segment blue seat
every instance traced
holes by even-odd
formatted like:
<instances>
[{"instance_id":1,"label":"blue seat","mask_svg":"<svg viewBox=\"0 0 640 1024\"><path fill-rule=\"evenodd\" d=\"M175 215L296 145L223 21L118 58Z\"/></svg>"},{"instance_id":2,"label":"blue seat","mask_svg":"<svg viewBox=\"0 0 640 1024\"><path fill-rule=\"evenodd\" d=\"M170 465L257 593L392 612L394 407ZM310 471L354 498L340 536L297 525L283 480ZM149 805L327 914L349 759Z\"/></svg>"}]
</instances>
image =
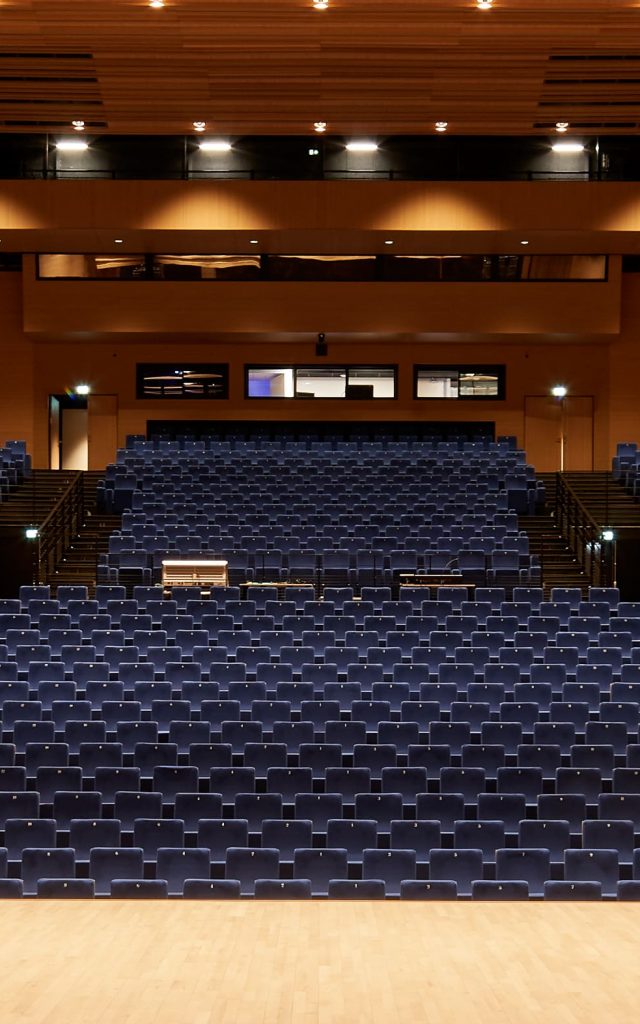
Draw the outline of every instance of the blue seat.
<instances>
[{"instance_id":1,"label":"blue seat","mask_svg":"<svg viewBox=\"0 0 640 1024\"><path fill-rule=\"evenodd\" d=\"M114 879L111 884L111 897L118 899L156 899L169 898L169 889L166 881L159 879L133 880L123 879Z\"/></svg>"},{"instance_id":2,"label":"blue seat","mask_svg":"<svg viewBox=\"0 0 640 1024\"><path fill-rule=\"evenodd\" d=\"M441 831L440 820L396 820L391 822L390 838L389 843L391 849L409 849L415 851L417 863L428 863L431 850L440 848L441 842Z\"/></svg>"},{"instance_id":3,"label":"blue seat","mask_svg":"<svg viewBox=\"0 0 640 1024\"><path fill-rule=\"evenodd\" d=\"M208 880L210 876L210 855L207 849L192 848L186 849L169 847L157 849L156 878L167 882L169 895L182 895L186 879L201 879Z\"/></svg>"},{"instance_id":4,"label":"blue seat","mask_svg":"<svg viewBox=\"0 0 640 1024\"><path fill-rule=\"evenodd\" d=\"M436 850L432 851L429 864L429 877L431 881L448 880L456 883L458 895L470 896L472 883L483 878L483 865L482 852L476 849L457 850Z\"/></svg>"},{"instance_id":5,"label":"blue seat","mask_svg":"<svg viewBox=\"0 0 640 1024\"><path fill-rule=\"evenodd\" d=\"M505 840L505 826L503 821L492 821L488 820L472 821L459 820L455 822L454 833L454 847L461 849L473 849L480 850L485 861L494 862L496 858L496 851L504 846Z\"/></svg>"},{"instance_id":6,"label":"blue seat","mask_svg":"<svg viewBox=\"0 0 640 1024\"><path fill-rule=\"evenodd\" d=\"M529 893L534 896L542 896L544 892L544 883L549 879L551 869L549 849L503 849L496 850L496 881L527 881L529 888Z\"/></svg>"},{"instance_id":7,"label":"blue seat","mask_svg":"<svg viewBox=\"0 0 640 1024\"><path fill-rule=\"evenodd\" d=\"M403 803L401 795L388 793L381 794L367 793L360 793L355 796L355 818L374 820L378 823L378 831L383 832L390 832L391 822L403 818Z\"/></svg>"},{"instance_id":8,"label":"blue seat","mask_svg":"<svg viewBox=\"0 0 640 1024\"><path fill-rule=\"evenodd\" d=\"M449 767L441 769L440 775L440 793L453 793L462 795L466 803L475 804L480 793L484 792L486 783L486 775L484 770L480 768L466 768Z\"/></svg>"},{"instance_id":9,"label":"blue seat","mask_svg":"<svg viewBox=\"0 0 640 1024\"><path fill-rule=\"evenodd\" d=\"M67 879L75 877L75 857L73 849L33 849L25 848L22 854L20 874L23 882L23 890L25 895L36 895L39 879Z\"/></svg>"},{"instance_id":10,"label":"blue seat","mask_svg":"<svg viewBox=\"0 0 640 1024\"><path fill-rule=\"evenodd\" d=\"M458 793L424 793L418 795L416 803L416 820L439 821L442 832L454 833L455 822L464 818L465 810L464 796Z\"/></svg>"},{"instance_id":11,"label":"blue seat","mask_svg":"<svg viewBox=\"0 0 640 1024\"><path fill-rule=\"evenodd\" d=\"M473 900L486 901L496 901L505 900L510 902L516 900L527 900L529 896L529 887L527 881L480 880L472 882L471 895Z\"/></svg>"},{"instance_id":12,"label":"blue seat","mask_svg":"<svg viewBox=\"0 0 640 1024\"><path fill-rule=\"evenodd\" d=\"M237 818L247 821L250 832L261 832L263 820L281 818L283 813L282 798L280 794L272 793L263 794L241 793L235 797L235 809L234 813Z\"/></svg>"},{"instance_id":13,"label":"blue seat","mask_svg":"<svg viewBox=\"0 0 640 1024\"><path fill-rule=\"evenodd\" d=\"M346 849L348 861L357 863L362 861L364 849L377 846L377 822L372 820L353 819L349 820L337 819L329 819L327 826L327 847L332 848Z\"/></svg>"},{"instance_id":14,"label":"blue seat","mask_svg":"<svg viewBox=\"0 0 640 1024\"><path fill-rule=\"evenodd\" d=\"M42 878L38 880L36 893L39 898L70 899L80 899L93 898L95 894L95 885L92 879L80 878Z\"/></svg>"},{"instance_id":15,"label":"blue seat","mask_svg":"<svg viewBox=\"0 0 640 1024\"><path fill-rule=\"evenodd\" d=\"M525 796L520 793L480 793L478 799L478 819L484 821L503 821L506 833L518 833L520 821L526 817L526 803Z\"/></svg>"},{"instance_id":16,"label":"blue seat","mask_svg":"<svg viewBox=\"0 0 640 1024\"><path fill-rule=\"evenodd\" d=\"M299 849L294 852L294 878L308 879L310 881L313 895L326 896L328 892L329 884L334 879L348 879L348 865L347 850L327 848L325 849Z\"/></svg>"},{"instance_id":17,"label":"blue seat","mask_svg":"<svg viewBox=\"0 0 640 1024\"><path fill-rule=\"evenodd\" d=\"M251 849L232 847L227 849L225 873L226 878L240 881L242 895L254 895L256 879L263 879L278 880L280 871L279 858L279 851L275 849L264 848L258 849Z\"/></svg>"},{"instance_id":18,"label":"blue seat","mask_svg":"<svg viewBox=\"0 0 640 1024\"><path fill-rule=\"evenodd\" d=\"M276 768L267 769L267 791L282 794L284 804L293 804L297 795L301 793L311 793L313 788L313 776L310 768Z\"/></svg>"},{"instance_id":19,"label":"blue seat","mask_svg":"<svg viewBox=\"0 0 640 1024\"><path fill-rule=\"evenodd\" d=\"M185 879L183 890L183 897L190 899L230 899L241 898L241 887L239 881L227 879L207 880L209 879Z\"/></svg>"},{"instance_id":20,"label":"blue seat","mask_svg":"<svg viewBox=\"0 0 640 1024\"><path fill-rule=\"evenodd\" d=\"M602 900L603 891L601 883L596 881L560 881L550 880L545 883L544 890L544 900L565 901L585 901Z\"/></svg>"},{"instance_id":21,"label":"blue seat","mask_svg":"<svg viewBox=\"0 0 640 1024\"><path fill-rule=\"evenodd\" d=\"M41 802L46 803L52 803L56 793L64 790L71 791L80 791L82 787L82 770L78 767L56 767L42 766L36 770L35 787L40 794ZM8 769L0 769L0 783L2 778L2 773L15 770L8 767Z\"/></svg>"},{"instance_id":22,"label":"blue seat","mask_svg":"<svg viewBox=\"0 0 640 1024\"><path fill-rule=\"evenodd\" d=\"M139 818L134 821L133 838L133 845L143 850L145 861L156 861L159 849L165 847L182 847L184 843L184 823L178 819L159 819ZM98 845L117 845L104 843Z\"/></svg>"},{"instance_id":23,"label":"blue seat","mask_svg":"<svg viewBox=\"0 0 640 1024\"><path fill-rule=\"evenodd\" d=\"M286 746L289 753L297 753L302 743L312 743L314 740L314 728L312 722L296 721L292 722L288 721L275 722L273 728L273 741L276 743L282 743Z\"/></svg>"},{"instance_id":24,"label":"blue seat","mask_svg":"<svg viewBox=\"0 0 640 1024\"><path fill-rule=\"evenodd\" d=\"M520 822L518 841L518 847L528 849L549 849L551 861L560 863L564 858L564 851L571 847L571 834L569 822L565 820L538 820L528 819Z\"/></svg>"},{"instance_id":25,"label":"blue seat","mask_svg":"<svg viewBox=\"0 0 640 1024\"><path fill-rule=\"evenodd\" d=\"M579 794L584 796L587 803L596 804L602 789L602 776L600 770L595 768L558 768L556 772L556 793L561 794Z\"/></svg>"},{"instance_id":26,"label":"blue seat","mask_svg":"<svg viewBox=\"0 0 640 1024\"><path fill-rule=\"evenodd\" d=\"M119 847L121 840L121 824L119 820L89 819L80 818L69 821L69 845L75 852L77 862L89 861L91 849L98 847Z\"/></svg>"},{"instance_id":27,"label":"blue seat","mask_svg":"<svg viewBox=\"0 0 640 1024\"><path fill-rule=\"evenodd\" d=\"M46 849L56 847L56 821L51 819L7 819L4 826L4 845L9 861L20 861L24 849Z\"/></svg>"},{"instance_id":28,"label":"blue seat","mask_svg":"<svg viewBox=\"0 0 640 1024\"><path fill-rule=\"evenodd\" d=\"M597 882L601 885L603 895L615 895L619 878L619 860L618 851L614 849L570 849L565 852L565 865L564 869L565 881L570 882L582 882L586 881Z\"/></svg>"},{"instance_id":29,"label":"blue seat","mask_svg":"<svg viewBox=\"0 0 640 1024\"><path fill-rule=\"evenodd\" d=\"M359 881L342 879L333 879L329 882L328 891L329 899L344 899L348 900L361 899L365 900L378 899L384 899L386 894L384 881L379 879L364 879Z\"/></svg>"},{"instance_id":30,"label":"blue seat","mask_svg":"<svg viewBox=\"0 0 640 1024\"><path fill-rule=\"evenodd\" d=\"M354 746L353 763L355 768L365 768L369 770L373 779L381 779L382 771L387 767L394 767L397 763L397 752L394 744L358 744Z\"/></svg>"},{"instance_id":31,"label":"blue seat","mask_svg":"<svg viewBox=\"0 0 640 1024\"><path fill-rule=\"evenodd\" d=\"M103 803L107 804L114 803L117 793L127 791L140 791L140 770L132 767L120 768L98 767L95 771L95 790L102 794ZM70 788L81 789L80 784Z\"/></svg>"},{"instance_id":32,"label":"blue seat","mask_svg":"<svg viewBox=\"0 0 640 1024\"><path fill-rule=\"evenodd\" d=\"M302 819L293 820L265 819L262 824L261 847L278 849L281 863L293 862L295 850L301 848L311 848L313 838L313 827L311 821ZM329 846L339 845L331 841L331 821L328 821L328 834L327 841ZM246 845L246 843L233 843L229 844L235 846ZM355 824L352 822L343 822L339 819L339 824ZM227 822L229 826L235 822Z\"/></svg>"},{"instance_id":33,"label":"blue seat","mask_svg":"<svg viewBox=\"0 0 640 1024\"><path fill-rule=\"evenodd\" d=\"M543 779L555 779L557 769L561 766L562 760L561 749L557 744L524 744L518 747L517 756L518 767L525 768L539 768L542 772Z\"/></svg>"},{"instance_id":34,"label":"blue seat","mask_svg":"<svg viewBox=\"0 0 640 1024\"><path fill-rule=\"evenodd\" d=\"M368 732L377 732L379 723L390 720L391 710L388 702L378 701L362 701L353 701L351 711L352 719L359 721L364 722Z\"/></svg>"},{"instance_id":35,"label":"blue seat","mask_svg":"<svg viewBox=\"0 0 640 1024\"><path fill-rule=\"evenodd\" d=\"M237 767L223 768L212 768L210 774L210 792L220 794L223 804L233 804L237 795L241 793L255 793L255 771L251 768ZM195 777L195 783L188 788L181 788L181 792L198 792L197 771L194 767ZM269 771L280 771L280 769L272 769Z\"/></svg>"},{"instance_id":36,"label":"blue seat","mask_svg":"<svg viewBox=\"0 0 640 1024\"><path fill-rule=\"evenodd\" d=\"M288 879L283 881L258 878L255 882L254 894L256 899L312 899L311 883L305 879Z\"/></svg>"},{"instance_id":37,"label":"blue seat","mask_svg":"<svg viewBox=\"0 0 640 1024\"><path fill-rule=\"evenodd\" d=\"M600 771L603 780L612 778L615 761L614 749L612 745L601 744L597 745L578 744L571 747L570 756L572 768L594 768ZM627 758L627 767L632 766Z\"/></svg>"},{"instance_id":38,"label":"blue seat","mask_svg":"<svg viewBox=\"0 0 640 1024\"><path fill-rule=\"evenodd\" d=\"M461 763L463 768L482 768L487 779L495 779L499 768L503 767L505 763L505 748L500 744L489 744L467 744L462 747L462 754Z\"/></svg>"},{"instance_id":39,"label":"blue seat","mask_svg":"<svg viewBox=\"0 0 640 1024\"><path fill-rule=\"evenodd\" d=\"M296 794L294 800L295 818L298 819L311 821L314 832L326 833L329 820L342 817L343 811L343 801L341 795L336 793L318 793L304 792Z\"/></svg>"},{"instance_id":40,"label":"blue seat","mask_svg":"<svg viewBox=\"0 0 640 1024\"><path fill-rule=\"evenodd\" d=\"M400 896L400 888L403 881L416 879L416 851L409 849L378 850L374 849L364 849L362 871L363 879L371 879L382 880L385 884L386 895Z\"/></svg>"},{"instance_id":41,"label":"blue seat","mask_svg":"<svg viewBox=\"0 0 640 1024\"><path fill-rule=\"evenodd\" d=\"M197 825L197 847L201 849L208 849L212 863L223 864L226 859L226 852L229 847L247 847L249 827L247 819L237 818L233 819L213 818L203 817L196 821L192 818L189 823L190 830L195 830L190 826ZM207 810L203 806L202 810Z\"/></svg>"},{"instance_id":42,"label":"blue seat","mask_svg":"<svg viewBox=\"0 0 640 1024\"><path fill-rule=\"evenodd\" d=\"M512 767L505 767L498 770L497 779L497 792L507 794L523 794L528 804L535 804L539 795L543 790L543 769L532 767L528 768Z\"/></svg>"},{"instance_id":43,"label":"blue seat","mask_svg":"<svg viewBox=\"0 0 640 1024\"><path fill-rule=\"evenodd\" d=\"M634 857L634 849L635 841L633 821L613 820L601 820L584 820L582 830L582 844L584 849L590 849L617 850L620 864L632 864Z\"/></svg>"},{"instance_id":44,"label":"blue seat","mask_svg":"<svg viewBox=\"0 0 640 1024\"><path fill-rule=\"evenodd\" d=\"M516 722L501 722L489 721L482 724L480 736L482 744L503 746L505 755L516 755L518 746L522 743L522 736L523 732L521 724Z\"/></svg>"},{"instance_id":45,"label":"blue seat","mask_svg":"<svg viewBox=\"0 0 640 1024\"><path fill-rule=\"evenodd\" d=\"M436 880L430 881L414 880L408 880L401 883L400 894L401 899L418 901L427 900L456 900L458 894L456 881L450 880Z\"/></svg>"}]
</instances>

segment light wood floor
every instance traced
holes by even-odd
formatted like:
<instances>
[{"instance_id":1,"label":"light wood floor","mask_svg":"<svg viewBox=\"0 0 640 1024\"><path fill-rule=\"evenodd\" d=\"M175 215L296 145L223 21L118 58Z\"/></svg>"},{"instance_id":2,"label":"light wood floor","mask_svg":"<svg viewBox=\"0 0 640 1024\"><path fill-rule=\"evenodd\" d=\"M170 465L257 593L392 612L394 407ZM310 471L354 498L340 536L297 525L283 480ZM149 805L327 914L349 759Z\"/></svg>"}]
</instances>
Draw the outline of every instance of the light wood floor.
<instances>
[{"instance_id":1,"label":"light wood floor","mask_svg":"<svg viewBox=\"0 0 640 1024\"><path fill-rule=\"evenodd\" d=\"M458 904L209 902L14 902L0 903L0 1019L3 1024L228 1024L396 1024L626 1024L637 1019L640 1002L640 908L633 904Z\"/></svg>"}]
</instances>

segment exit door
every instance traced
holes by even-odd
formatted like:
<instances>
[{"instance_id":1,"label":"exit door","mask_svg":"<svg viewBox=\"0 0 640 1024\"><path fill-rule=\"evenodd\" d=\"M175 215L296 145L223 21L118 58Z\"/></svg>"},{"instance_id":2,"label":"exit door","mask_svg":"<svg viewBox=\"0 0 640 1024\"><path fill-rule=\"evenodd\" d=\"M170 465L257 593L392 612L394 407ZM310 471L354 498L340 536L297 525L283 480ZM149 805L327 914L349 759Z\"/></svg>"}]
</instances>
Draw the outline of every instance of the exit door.
<instances>
[{"instance_id":1,"label":"exit door","mask_svg":"<svg viewBox=\"0 0 640 1024\"><path fill-rule=\"evenodd\" d=\"M73 395L49 395L49 464L51 469L75 470L104 469L108 463L115 461L117 447L118 425L118 401L116 395L91 395L87 398Z\"/></svg>"},{"instance_id":2,"label":"exit door","mask_svg":"<svg viewBox=\"0 0 640 1024\"><path fill-rule=\"evenodd\" d=\"M563 399L535 395L525 397L525 420L524 445L528 461L539 472L578 471L593 471L593 396L568 396Z\"/></svg>"}]
</instances>

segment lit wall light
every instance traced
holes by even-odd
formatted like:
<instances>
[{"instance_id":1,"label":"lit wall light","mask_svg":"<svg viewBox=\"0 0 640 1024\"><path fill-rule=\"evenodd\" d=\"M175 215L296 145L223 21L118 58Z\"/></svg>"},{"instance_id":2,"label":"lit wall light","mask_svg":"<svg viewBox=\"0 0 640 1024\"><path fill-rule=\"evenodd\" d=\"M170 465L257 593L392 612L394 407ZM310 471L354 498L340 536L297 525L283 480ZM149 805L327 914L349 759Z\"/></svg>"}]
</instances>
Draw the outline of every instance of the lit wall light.
<instances>
[{"instance_id":1,"label":"lit wall light","mask_svg":"<svg viewBox=\"0 0 640 1024\"><path fill-rule=\"evenodd\" d=\"M124 240L121 238L116 238L115 240L114 238L114 243L119 245L122 244L123 244Z\"/></svg>"},{"instance_id":2,"label":"lit wall light","mask_svg":"<svg viewBox=\"0 0 640 1024\"><path fill-rule=\"evenodd\" d=\"M615 538L615 534L613 530L609 529L604 529L601 534L601 539L606 542L612 542Z\"/></svg>"},{"instance_id":3,"label":"lit wall light","mask_svg":"<svg viewBox=\"0 0 640 1024\"><path fill-rule=\"evenodd\" d=\"M494 0L476 0L476 5L478 9L483 10L488 10L492 8Z\"/></svg>"},{"instance_id":4,"label":"lit wall light","mask_svg":"<svg viewBox=\"0 0 640 1024\"><path fill-rule=\"evenodd\" d=\"M206 121L193 121L192 123L193 127L196 132L203 132L206 128Z\"/></svg>"},{"instance_id":5,"label":"lit wall light","mask_svg":"<svg viewBox=\"0 0 640 1024\"><path fill-rule=\"evenodd\" d=\"M385 240L384 243L385 245L390 246L394 245L394 241L392 240Z\"/></svg>"},{"instance_id":6,"label":"lit wall light","mask_svg":"<svg viewBox=\"0 0 640 1024\"><path fill-rule=\"evenodd\" d=\"M558 133L564 133L568 130L569 126L569 122L562 122L560 121L556 123L555 128Z\"/></svg>"},{"instance_id":7,"label":"lit wall light","mask_svg":"<svg viewBox=\"0 0 640 1024\"><path fill-rule=\"evenodd\" d=\"M318 156L320 151L316 148L310 148L308 151L308 155L311 156Z\"/></svg>"},{"instance_id":8,"label":"lit wall light","mask_svg":"<svg viewBox=\"0 0 640 1024\"><path fill-rule=\"evenodd\" d=\"M317 121L313 123L314 131L318 133L324 133L327 128L327 122L323 121Z\"/></svg>"},{"instance_id":9,"label":"lit wall light","mask_svg":"<svg viewBox=\"0 0 640 1024\"><path fill-rule=\"evenodd\" d=\"M448 121L436 121L435 124L435 131L442 133L447 131L448 125Z\"/></svg>"},{"instance_id":10,"label":"lit wall light","mask_svg":"<svg viewBox=\"0 0 640 1024\"><path fill-rule=\"evenodd\" d=\"M377 144L373 142L363 141L354 141L346 144L347 151L357 153L369 153L376 152L378 148Z\"/></svg>"},{"instance_id":11,"label":"lit wall light","mask_svg":"<svg viewBox=\"0 0 640 1024\"><path fill-rule=\"evenodd\" d=\"M80 132L84 131L85 127L85 120L73 120L71 123L75 131Z\"/></svg>"},{"instance_id":12,"label":"lit wall light","mask_svg":"<svg viewBox=\"0 0 640 1024\"><path fill-rule=\"evenodd\" d=\"M565 385L556 385L551 388L551 393L553 397L562 399L566 397L568 390Z\"/></svg>"},{"instance_id":13,"label":"lit wall light","mask_svg":"<svg viewBox=\"0 0 640 1024\"><path fill-rule=\"evenodd\" d=\"M314 9L319 10L326 10L329 5L329 0L313 0L313 5Z\"/></svg>"},{"instance_id":14,"label":"lit wall light","mask_svg":"<svg viewBox=\"0 0 640 1024\"><path fill-rule=\"evenodd\" d=\"M164 0L149 0L149 6L155 9L159 9L164 7Z\"/></svg>"},{"instance_id":15,"label":"lit wall light","mask_svg":"<svg viewBox=\"0 0 640 1024\"><path fill-rule=\"evenodd\" d=\"M56 148L61 151L70 152L80 152L88 150L88 144L87 142L75 139L67 139L65 140L58 140L56 143Z\"/></svg>"},{"instance_id":16,"label":"lit wall light","mask_svg":"<svg viewBox=\"0 0 640 1024\"><path fill-rule=\"evenodd\" d=\"M91 389L88 384L78 384L75 389L76 395L81 396L86 396L90 394Z\"/></svg>"},{"instance_id":17,"label":"lit wall light","mask_svg":"<svg viewBox=\"0 0 640 1024\"><path fill-rule=\"evenodd\" d=\"M199 149L204 152L220 153L229 152L232 148L230 143L222 140L209 140L199 144Z\"/></svg>"},{"instance_id":18,"label":"lit wall light","mask_svg":"<svg viewBox=\"0 0 640 1024\"><path fill-rule=\"evenodd\" d=\"M560 142L552 145L552 149L554 152L567 154L584 152L585 148L583 144L575 142Z\"/></svg>"},{"instance_id":19,"label":"lit wall light","mask_svg":"<svg viewBox=\"0 0 640 1024\"><path fill-rule=\"evenodd\" d=\"M255 239L251 239L250 242L251 245L255 245L259 244L259 240Z\"/></svg>"},{"instance_id":20,"label":"lit wall light","mask_svg":"<svg viewBox=\"0 0 640 1024\"><path fill-rule=\"evenodd\" d=\"M25 536L27 540L37 540L39 532L37 528L33 527L27 527L25 530Z\"/></svg>"},{"instance_id":21,"label":"lit wall light","mask_svg":"<svg viewBox=\"0 0 640 1024\"><path fill-rule=\"evenodd\" d=\"M521 240L520 244L524 246L528 245L529 243L529 241L527 240Z\"/></svg>"}]
</instances>

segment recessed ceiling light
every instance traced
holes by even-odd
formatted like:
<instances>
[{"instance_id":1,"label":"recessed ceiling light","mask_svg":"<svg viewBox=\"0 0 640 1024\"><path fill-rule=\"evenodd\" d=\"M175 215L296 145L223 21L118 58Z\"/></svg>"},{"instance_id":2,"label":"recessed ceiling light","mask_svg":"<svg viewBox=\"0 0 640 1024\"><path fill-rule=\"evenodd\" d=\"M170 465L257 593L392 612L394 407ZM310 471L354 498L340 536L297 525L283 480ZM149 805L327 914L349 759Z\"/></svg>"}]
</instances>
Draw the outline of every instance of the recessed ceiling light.
<instances>
[{"instance_id":1,"label":"recessed ceiling light","mask_svg":"<svg viewBox=\"0 0 640 1024\"><path fill-rule=\"evenodd\" d=\"M313 123L314 130L318 133L325 133L327 126L327 122L323 121L317 121Z\"/></svg>"},{"instance_id":2,"label":"recessed ceiling light","mask_svg":"<svg viewBox=\"0 0 640 1024\"><path fill-rule=\"evenodd\" d=\"M442 133L447 131L448 125L448 121L436 121L435 124L435 131Z\"/></svg>"},{"instance_id":3,"label":"recessed ceiling light","mask_svg":"<svg viewBox=\"0 0 640 1024\"><path fill-rule=\"evenodd\" d=\"M529 243L529 241L527 240L521 240L520 244L523 245L528 245Z\"/></svg>"},{"instance_id":4,"label":"recessed ceiling light","mask_svg":"<svg viewBox=\"0 0 640 1024\"><path fill-rule=\"evenodd\" d=\"M88 144L87 142L75 139L69 139L67 140L58 140L56 143L56 148L61 151L74 152L80 152L88 149Z\"/></svg>"},{"instance_id":5,"label":"recessed ceiling light","mask_svg":"<svg viewBox=\"0 0 640 1024\"><path fill-rule=\"evenodd\" d=\"M394 244L394 241L392 240L385 240L384 243L385 245L390 246Z\"/></svg>"},{"instance_id":6,"label":"recessed ceiling light","mask_svg":"<svg viewBox=\"0 0 640 1024\"><path fill-rule=\"evenodd\" d=\"M221 153L230 151L232 147L230 143L222 140L210 140L200 143L199 147L202 152L212 152Z\"/></svg>"},{"instance_id":7,"label":"recessed ceiling light","mask_svg":"<svg viewBox=\"0 0 640 1024\"><path fill-rule=\"evenodd\" d=\"M584 146L582 143L574 142L560 142L552 145L552 150L555 152L568 154L571 153L575 153L584 152Z\"/></svg>"},{"instance_id":8,"label":"recessed ceiling light","mask_svg":"<svg viewBox=\"0 0 640 1024\"><path fill-rule=\"evenodd\" d=\"M483 10L487 10L492 8L493 4L493 0L476 0L476 5L478 9Z\"/></svg>"},{"instance_id":9,"label":"recessed ceiling light","mask_svg":"<svg viewBox=\"0 0 640 1024\"><path fill-rule=\"evenodd\" d=\"M259 241L256 239L251 239L250 242L250 244L255 245L259 244Z\"/></svg>"},{"instance_id":10,"label":"recessed ceiling light","mask_svg":"<svg viewBox=\"0 0 640 1024\"><path fill-rule=\"evenodd\" d=\"M555 128L558 133L565 133L569 127L569 123L567 122L560 121L556 123Z\"/></svg>"},{"instance_id":11,"label":"recessed ceiling light","mask_svg":"<svg viewBox=\"0 0 640 1024\"><path fill-rule=\"evenodd\" d=\"M164 0L149 0L149 6L152 8L159 9L163 7L164 7Z\"/></svg>"},{"instance_id":12,"label":"recessed ceiling light","mask_svg":"<svg viewBox=\"0 0 640 1024\"><path fill-rule=\"evenodd\" d=\"M376 143L367 141L354 141L346 144L346 148L349 152L366 153L374 152L378 150L378 147Z\"/></svg>"},{"instance_id":13,"label":"recessed ceiling light","mask_svg":"<svg viewBox=\"0 0 640 1024\"><path fill-rule=\"evenodd\" d=\"M206 128L206 121L193 121L192 124L195 131L199 132L203 132Z\"/></svg>"},{"instance_id":14,"label":"recessed ceiling light","mask_svg":"<svg viewBox=\"0 0 640 1024\"><path fill-rule=\"evenodd\" d=\"M84 120L73 120L71 123L74 130L80 132L85 130L85 124Z\"/></svg>"},{"instance_id":15,"label":"recessed ceiling light","mask_svg":"<svg viewBox=\"0 0 640 1024\"><path fill-rule=\"evenodd\" d=\"M123 242L124 240L120 238L113 239L115 244L123 244Z\"/></svg>"},{"instance_id":16,"label":"recessed ceiling light","mask_svg":"<svg viewBox=\"0 0 640 1024\"><path fill-rule=\"evenodd\" d=\"M314 9L319 10L324 10L328 8L329 4L329 0L313 0L313 5Z\"/></svg>"}]
</instances>

